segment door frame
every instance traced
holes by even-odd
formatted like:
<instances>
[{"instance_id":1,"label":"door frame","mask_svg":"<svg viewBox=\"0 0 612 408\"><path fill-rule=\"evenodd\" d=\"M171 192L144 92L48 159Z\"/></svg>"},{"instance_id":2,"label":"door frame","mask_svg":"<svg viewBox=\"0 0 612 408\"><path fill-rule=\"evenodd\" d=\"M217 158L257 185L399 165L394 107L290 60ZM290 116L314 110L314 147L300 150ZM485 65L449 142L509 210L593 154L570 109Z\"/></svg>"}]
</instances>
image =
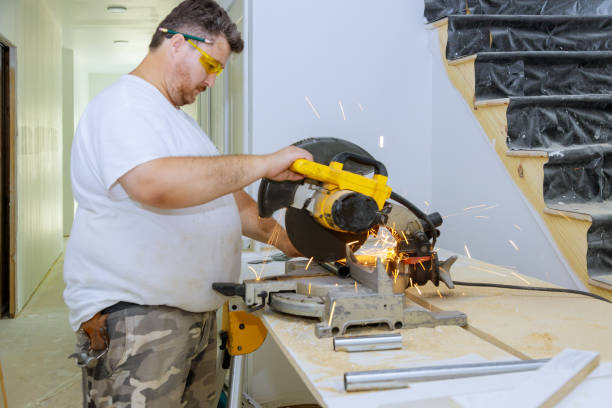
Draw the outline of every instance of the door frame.
<instances>
[{"instance_id":1,"label":"door frame","mask_svg":"<svg viewBox=\"0 0 612 408\"><path fill-rule=\"evenodd\" d=\"M17 129L16 115L17 49L10 41L0 34L0 43L2 47L0 51L3 55L2 78L3 82L1 99L3 111L0 113L3 117L0 133L0 146L3 158L9 158L0 162L2 167L0 183L0 204L3 208L9 225L0 224L0 233L3 235L0 261L3 265L1 270L4 275L8 272L8 279L2 277L8 285L8 308L0 306L0 315L14 317L16 313L16 227L17 213L16 164L16 135ZM3 289L5 296L7 290Z\"/></svg>"}]
</instances>

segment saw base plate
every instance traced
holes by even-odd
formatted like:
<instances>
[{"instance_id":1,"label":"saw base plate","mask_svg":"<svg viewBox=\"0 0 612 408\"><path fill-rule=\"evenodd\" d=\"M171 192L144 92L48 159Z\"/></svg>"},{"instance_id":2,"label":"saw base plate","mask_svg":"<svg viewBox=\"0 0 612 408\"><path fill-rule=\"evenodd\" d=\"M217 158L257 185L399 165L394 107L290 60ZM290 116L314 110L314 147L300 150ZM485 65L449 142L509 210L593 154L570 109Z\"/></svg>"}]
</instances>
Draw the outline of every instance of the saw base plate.
<instances>
[{"instance_id":1,"label":"saw base plate","mask_svg":"<svg viewBox=\"0 0 612 408\"><path fill-rule=\"evenodd\" d=\"M287 261L286 268L293 276L295 291L276 292L270 294L269 306L276 311L292 315L321 319L315 327L315 335L320 338L346 334L351 328L382 324L390 330L405 328L432 327L443 325L454 325L463 326L467 325L467 317L463 312L454 311L432 312L409 300L404 294L393 294L393 281L388 276L382 264L378 263L374 269L364 272L372 275L368 282L376 282L367 286L352 278L342 278L332 275L300 278L300 269L305 266L303 261ZM302 269L304 274L316 272L319 268L324 271L322 267L313 264L308 271ZM363 274L364 268L357 265L350 265L352 275L358 267Z\"/></svg>"}]
</instances>

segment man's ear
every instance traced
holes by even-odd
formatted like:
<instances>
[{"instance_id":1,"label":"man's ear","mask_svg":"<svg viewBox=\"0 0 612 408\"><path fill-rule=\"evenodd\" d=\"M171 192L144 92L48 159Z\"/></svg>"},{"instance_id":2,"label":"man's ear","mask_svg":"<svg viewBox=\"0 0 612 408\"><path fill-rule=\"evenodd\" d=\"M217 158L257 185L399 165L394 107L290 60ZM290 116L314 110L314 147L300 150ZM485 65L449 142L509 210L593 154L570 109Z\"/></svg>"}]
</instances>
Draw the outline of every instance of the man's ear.
<instances>
[{"instance_id":1,"label":"man's ear","mask_svg":"<svg viewBox=\"0 0 612 408\"><path fill-rule=\"evenodd\" d=\"M169 52L173 54L176 54L185 41L184 37L182 35L178 34L174 34L169 40Z\"/></svg>"}]
</instances>

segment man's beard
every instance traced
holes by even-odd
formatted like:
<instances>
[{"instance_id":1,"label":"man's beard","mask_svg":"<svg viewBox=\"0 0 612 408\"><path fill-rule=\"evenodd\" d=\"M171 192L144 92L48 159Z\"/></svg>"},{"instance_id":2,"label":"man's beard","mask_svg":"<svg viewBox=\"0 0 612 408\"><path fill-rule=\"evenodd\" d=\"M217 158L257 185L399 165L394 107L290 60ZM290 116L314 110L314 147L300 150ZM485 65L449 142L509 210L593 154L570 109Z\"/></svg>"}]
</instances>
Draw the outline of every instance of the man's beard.
<instances>
[{"instance_id":1,"label":"man's beard","mask_svg":"<svg viewBox=\"0 0 612 408\"><path fill-rule=\"evenodd\" d=\"M176 73L178 78L178 84L175 90L176 100L177 105L180 106L186 105L194 103L197 95L196 90L189 85L191 82L191 77L187 70L182 70L180 66L179 66Z\"/></svg>"}]
</instances>

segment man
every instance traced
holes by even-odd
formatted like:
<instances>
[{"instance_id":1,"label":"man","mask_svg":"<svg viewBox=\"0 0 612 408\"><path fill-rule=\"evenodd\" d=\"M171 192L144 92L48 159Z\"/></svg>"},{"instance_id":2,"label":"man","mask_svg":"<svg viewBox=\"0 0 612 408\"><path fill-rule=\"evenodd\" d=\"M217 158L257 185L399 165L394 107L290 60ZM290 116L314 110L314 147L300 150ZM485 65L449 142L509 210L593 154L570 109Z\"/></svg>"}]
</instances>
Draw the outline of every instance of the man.
<instances>
[{"instance_id":1,"label":"man","mask_svg":"<svg viewBox=\"0 0 612 408\"><path fill-rule=\"evenodd\" d=\"M215 311L225 300L211 289L212 282L238 280L240 266L241 234L266 242L277 225L273 219L258 219L256 203L241 189L262 177L278 180L298 180L302 177L290 171L289 166L298 158L313 159L307 151L291 146L272 154L260 156L220 156L196 122L179 108L183 105L193 103L197 95L212 86L233 52L242 52L243 40L225 11L212 0L185 0L161 22L152 39L149 52L138 67L92 100L80 120L72 148L72 186L79 205L65 256L64 277L66 284L64 297L70 311L70 322L77 335L77 345L82 362L89 356L91 368L84 369L84 397L88 407L204 407L215 399L216 328ZM299 255L282 228L277 247L289 256Z\"/></svg>"}]
</instances>

